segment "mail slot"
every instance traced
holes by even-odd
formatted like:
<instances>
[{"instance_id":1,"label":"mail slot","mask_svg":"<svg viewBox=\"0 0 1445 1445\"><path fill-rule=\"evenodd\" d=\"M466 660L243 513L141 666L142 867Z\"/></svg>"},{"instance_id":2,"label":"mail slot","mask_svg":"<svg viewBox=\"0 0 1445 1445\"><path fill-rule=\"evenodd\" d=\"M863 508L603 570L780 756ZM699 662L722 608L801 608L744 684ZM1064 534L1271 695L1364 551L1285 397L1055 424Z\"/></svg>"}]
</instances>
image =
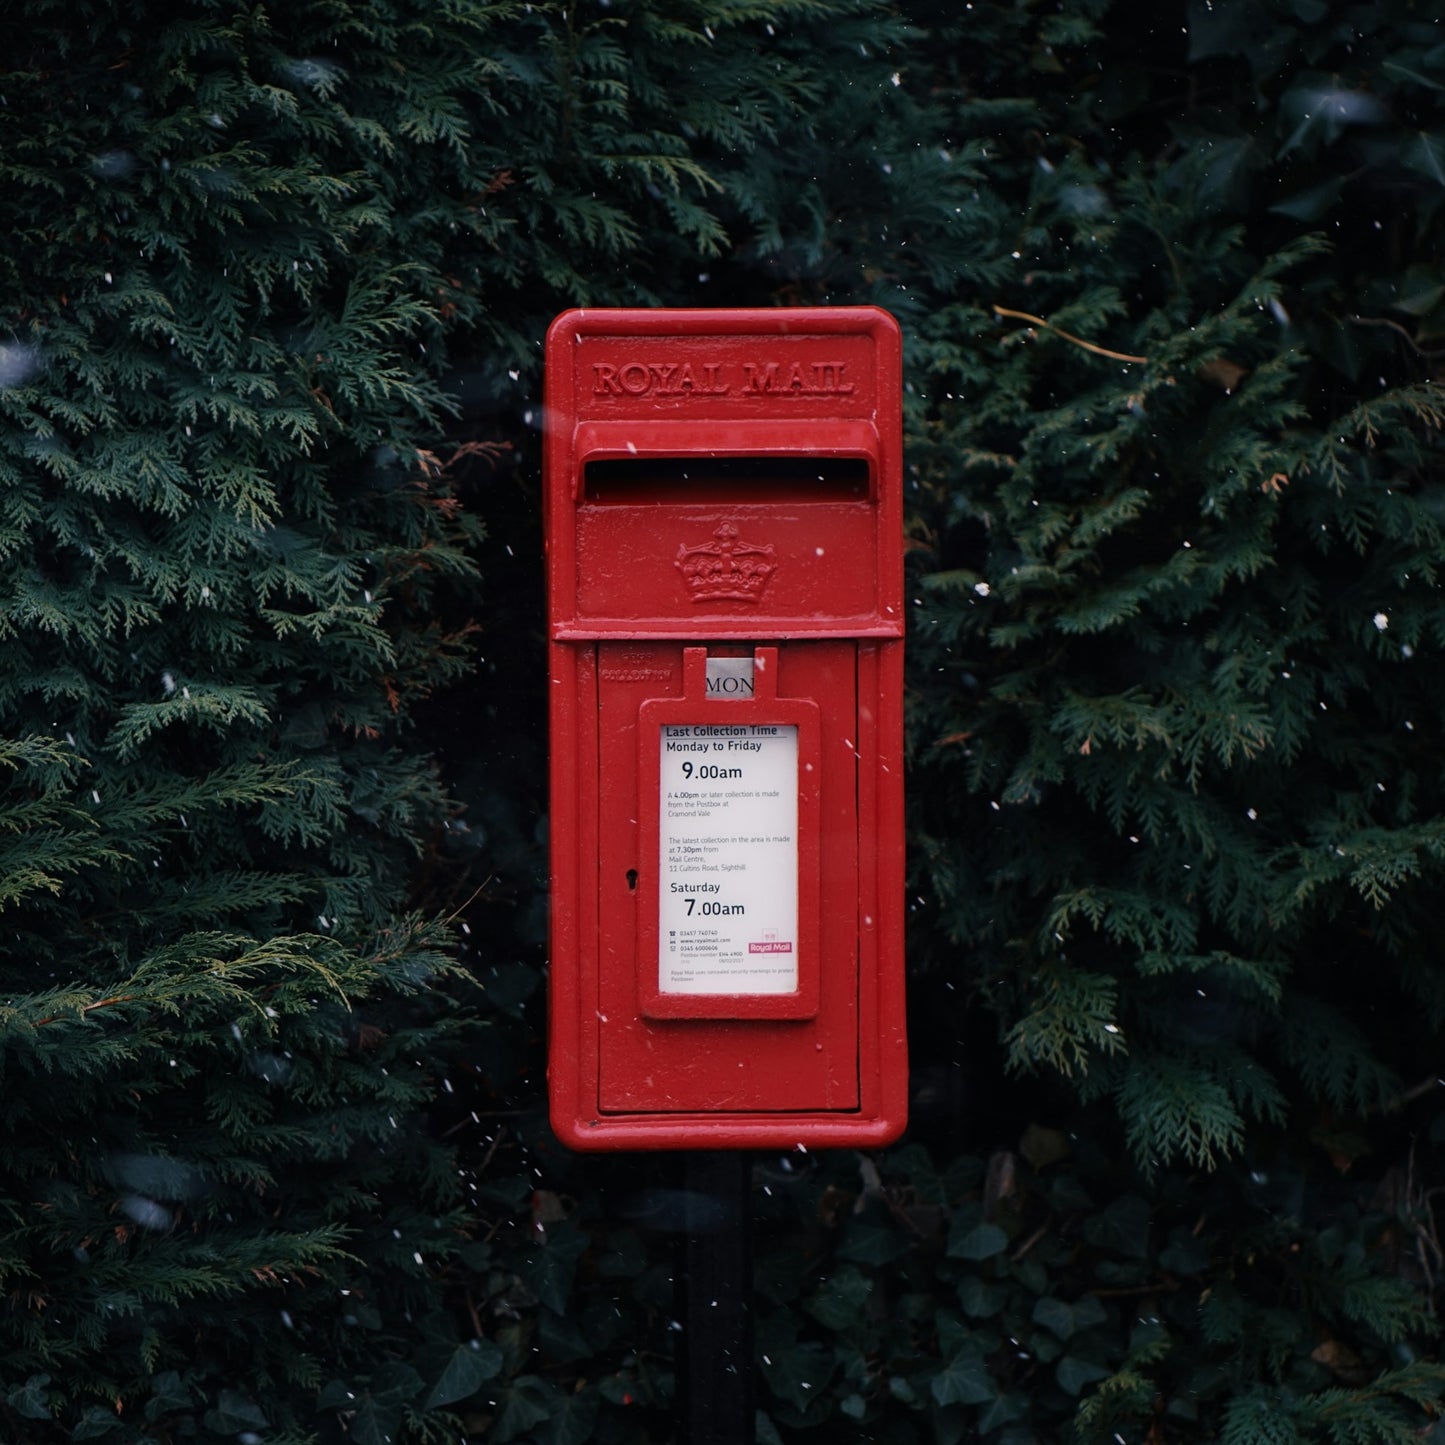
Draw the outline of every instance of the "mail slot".
<instances>
[{"instance_id":1,"label":"mail slot","mask_svg":"<svg viewBox=\"0 0 1445 1445\"><path fill-rule=\"evenodd\" d=\"M551 925L548 1092L555 1132L576 1149L870 1146L890 1141L905 1126L907 1089L903 991L901 353L897 323L875 307L714 311L569 310L552 323L546 349L545 515L550 634Z\"/></svg>"}]
</instances>

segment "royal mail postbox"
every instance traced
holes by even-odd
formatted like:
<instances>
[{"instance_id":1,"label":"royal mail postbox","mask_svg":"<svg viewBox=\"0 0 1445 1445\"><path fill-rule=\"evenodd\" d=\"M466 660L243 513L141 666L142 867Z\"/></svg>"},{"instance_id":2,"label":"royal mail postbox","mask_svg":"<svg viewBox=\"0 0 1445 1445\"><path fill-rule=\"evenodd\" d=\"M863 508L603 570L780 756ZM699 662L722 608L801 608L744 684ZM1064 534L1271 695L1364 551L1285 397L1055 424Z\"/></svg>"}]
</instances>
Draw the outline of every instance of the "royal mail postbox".
<instances>
[{"instance_id":1,"label":"royal mail postbox","mask_svg":"<svg viewBox=\"0 0 1445 1445\"><path fill-rule=\"evenodd\" d=\"M552 905L549 1082L553 1128L581 1149L858 1146L886 1143L902 1129L907 1108L903 973L901 425L899 332L891 316L873 307L720 311L568 311L552 324L546 349L546 534L549 598Z\"/></svg>"}]
</instances>

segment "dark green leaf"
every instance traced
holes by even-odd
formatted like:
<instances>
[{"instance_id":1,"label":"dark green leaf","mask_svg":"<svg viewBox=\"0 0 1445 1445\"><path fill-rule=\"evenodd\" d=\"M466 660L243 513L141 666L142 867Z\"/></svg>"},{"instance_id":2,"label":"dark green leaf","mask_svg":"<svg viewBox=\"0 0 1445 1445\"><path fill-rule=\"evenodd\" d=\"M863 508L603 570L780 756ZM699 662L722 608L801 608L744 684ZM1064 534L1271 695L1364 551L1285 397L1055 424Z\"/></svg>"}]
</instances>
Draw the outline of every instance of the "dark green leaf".
<instances>
[{"instance_id":1,"label":"dark green leaf","mask_svg":"<svg viewBox=\"0 0 1445 1445\"><path fill-rule=\"evenodd\" d=\"M502 1391L500 1397L500 1407L492 1429L494 1438L500 1445L516 1439L551 1417L558 1402L556 1389L547 1382L532 1376L516 1377L511 1387Z\"/></svg>"},{"instance_id":2,"label":"dark green leaf","mask_svg":"<svg viewBox=\"0 0 1445 1445\"><path fill-rule=\"evenodd\" d=\"M1431 132L1419 131L1402 149L1401 158L1405 165L1439 185L1445 186L1445 132Z\"/></svg>"},{"instance_id":3,"label":"dark green leaf","mask_svg":"<svg viewBox=\"0 0 1445 1445\"><path fill-rule=\"evenodd\" d=\"M1050 1363L1059 1358L1066 1352L1066 1345L1051 1333L1046 1331L1041 1331L1031 1335L1028 1342L1030 1351L1035 1359L1045 1364Z\"/></svg>"},{"instance_id":4,"label":"dark green leaf","mask_svg":"<svg viewBox=\"0 0 1445 1445\"><path fill-rule=\"evenodd\" d=\"M1007 1298L1007 1291L1001 1286L988 1283L978 1276L970 1274L960 1280L957 1292L961 1307L972 1319L985 1318L996 1314L1002 1309Z\"/></svg>"},{"instance_id":5,"label":"dark green leaf","mask_svg":"<svg viewBox=\"0 0 1445 1445\"><path fill-rule=\"evenodd\" d=\"M1208 1264L1208 1253L1199 1240L1187 1231L1177 1230L1171 1234L1170 1243L1158 1254L1159 1267L1174 1273L1193 1275L1204 1271Z\"/></svg>"},{"instance_id":6,"label":"dark green leaf","mask_svg":"<svg viewBox=\"0 0 1445 1445\"><path fill-rule=\"evenodd\" d=\"M990 1223L980 1223L955 1238L951 1233L946 1251L950 1257L980 1261L992 1258L1002 1253L1008 1246L1008 1235L1001 1227Z\"/></svg>"},{"instance_id":7,"label":"dark green leaf","mask_svg":"<svg viewBox=\"0 0 1445 1445\"><path fill-rule=\"evenodd\" d=\"M1086 1222L1085 1233L1090 1243L1132 1259L1144 1259L1148 1250L1150 1211L1148 1201L1136 1195L1126 1195L1120 1197Z\"/></svg>"},{"instance_id":8,"label":"dark green leaf","mask_svg":"<svg viewBox=\"0 0 1445 1445\"><path fill-rule=\"evenodd\" d=\"M838 1253L840 1258L874 1266L884 1266L903 1256L911 1248L911 1239L891 1217L875 1211L849 1219Z\"/></svg>"},{"instance_id":9,"label":"dark green leaf","mask_svg":"<svg viewBox=\"0 0 1445 1445\"><path fill-rule=\"evenodd\" d=\"M355 1392L339 1379L332 1379L318 1392L316 1403L317 1409L346 1409L352 1406L356 1398Z\"/></svg>"},{"instance_id":10,"label":"dark green leaf","mask_svg":"<svg viewBox=\"0 0 1445 1445\"><path fill-rule=\"evenodd\" d=\"M1423 272L1413 268L1403 279L1396 294L1390 302L1391 308L1418 317L1427 315L1436 310L1445 294L1445 285L1434 271Z\"/></svg>"},{"instance_id":11,"label":"dark green leaf","mask_svg":"<svg viewBox=\"0 0 1445 1445\"><path fill-rule=\"evenodd\" d=\"M399 1401L388 1395L377 1396L368 1391L361 1395L356 1403L356 1412L349 1426L349 1438L356 1445L394 1445L403 1417L403 1410Z\"/></svg>"},{"instance_id":12,"label":"dark green leaf","mask_svg":"<svg viewBox=\"0 0 1445 1445\"><path fill-rule=\"evenodd\" d=\"M1270 211L1307 223L1317 222L1330 211L1338 201L1343 189L1344 177L1335 177L1296 193L1270 206Z\"/></svg>"},{"instance_id":13,"label":"dark green leaf","mask_svg":"<svg viewBox=\"0 0 1445 1445\"><path fill-rule=\"evenodd\" d=\"M1067 1340L1076 1331L1075 1314L1073 1308L1062 1300L1046 1296L1036 1302L1032 1315L1033 1322L1049 1330L1061 1340Z\"/></svg>"},{"instance_id":14,"label":"dark green leaf","mask_svg":"<svg viewBox=\"0 0 1445 1445\"><path fill-rule=\"evenodd\" d=\"M119 1426L121 1422L114 1411L107 1410L97 1406L87 1406L81 1413L77 1421L70 1429L70 1440L82 1440L96 1438L108 1434ZM210 1424L208 1411L207 1423Z\"/></svg>"},{"instance_id":15,"label":"dark green leaf","mask_svg":"<svg viewBox=\"0 0 1445 1445\"><path fill-rule=\"evenodd\" d=\"M600 1404L598 1395L590 1389L569 1391L561 1395L549 1419L534 1431L538 1445L584 1445L593 1438Z\"/></svg>"},{"instance_id":16,"label":"dark green leaf","mask_svg":"<svg viewBox=\"0 0 1445 1445\"><path fill-rule=\"evenodd\" d=\"M1110 1372L1094 1363L1072 1355L1065 1355L1056 1365L1055 1376L1059 1386L1071 1395L1078 1395L1085 1387L1108 1377Z\"/></svg>"},{"instance_id":17,"label":"dark green leaf","mask_svg":"<svg viewBox=\"0 0 1445 1445\"><path fill-rule=\"evenodd\" d=\"M888 1377L888 1390L891 1397L911 1406L918 1403L918 1395L911 1381L902 1375L892 1375Z\"/></svg>"},{"instance_id":18,"label":"dark green leaf","mask_svg":"<svg viewBox=\"0 0 1445 1445\"><path fill-rule=\"evenodd\" d=\"M215 1406L206 1412L205 1419L208 1427L221 1433L235 1433L266 1428L269 1422L266 1414L258 1404L236 1390L223 1389L217 1394Z\"/></svg>"},{"instance_id":19,"label":"dark green leaf","mask_svg":"<svg viewBox=\"0 0 1445 1445\"><path fill-rule=\"evenodd\" d=\"M41 1374L28 1377L24 1384L13 1389L6 1395L6 1404L24 1419L50 1419L51 1415L46 1388L50 1381L50 1375Z\"/></svg>"},{"instance_id":20,"label":"dark green leaf","mask_svg":"<svg viewBox=\"0 0 1445 1445\"><path fill-rule=\"evenodd\" d=\"M963 1350L956 1355L933 1377L929 1389L935 1401L941 1406L956 1404L980 1404L992 1400L997 1392L982 1355L974 1350Z\"/></svg>"},{"instance_id":21,"label":"dark green leaf","mask_svg":"<svg viewBox=\"0 0 1445 1445\"><path fill-rule=\"evenodd\" d=\"M424 1409L437 1409L468 1397L499 1373L502 1365L502 1350L491 1340L475 1339L456 1348L426 1399Z\"/></svg>"},{"instance_id":22,"label":"dark green leaf","mask_svg":"<svg viewBox=\"0 0 1445 1445\"><path fill-rule=\"evenodd\" d=\"M544 1240L536 1245L525 1263L523 1276L533 1292L542 1303L560 1314L565 1312L578 1262L590 1246L589 1236L569 1221L548 1227Z\"/></svg>"},{"instance_id":23,"label":"dark green leaf","mask_svg":"<svg viewBox=\"0 0 1445 1445\"><path fill-rule=\"evenodd\" d=\"M1029 1403L1028 1398L1015 1394L997 1396L980 1414L978 1424L979 1433L986 1433L1008 1423L1025 1418L1029 1412Z\"/></svg>"},{"instance_id":24,"label":"dark green leaf","mask_svg":"<svg viewBox=\"0 0 1445 1445\"><path fill-rule=\"evenodd\" d=\"M981 1335L956 1314L946 1309L939 1309L934 1312L934 1325L938 1346L937 1354L946 1357L977 1345Z\"/></svg>"},{"instance_id":25,"label":"dark green leaf","mask_svg":"<svg viewBox=\"0 0 1445 1445\"><path fill-rule=\"evenodd\" d=\"M386 1360L373 1371L369 1384L370 1392L378 1397L384 1395L408 1403L420 1396L424 1383L422 1377L414 1367L405 1360Z\"/></svg>"},{"instance_id":26,"label":"dark green leaf","mask_svg":"<svg viewBox=\"0 0 1445 1445\"><path fill-rule=\"evenodd\" d=\"M822 1399L836 1367L831 1351L819 1343L806 1341L771 1349L763 1362L763 1372L769 1388L801 1413L806 1413Z\"/></svg>"},{"instance_id":27,"label":"dark green leaf","mask_svg":"<svg viewBox=\"0 0 1445 1445\"><path fill-rule=\"evenodd\" d=\"M633 1278L642 1273L648 1263L648 1254L642 1238L634 1230L619 1230L608 1237L608 1249L599 1257L598 1270L604 1277L614 1279Z\"/></svg>"},{"instance_id":28,"label":"dark green leaf","mask_svg":"<svg viewBox=\"0 0 1445 1445\"><path fill-rule=\"evenodd\" d=\"M559 1363L588 1358L593 1352L593 1347L580 1322L571 1316L560 1316L543 1306L539 1313L537 1325L537 1337L546 1358L550 1361ZM616 1307L608 1312L615 1319Z\"/></svg>"},{"instance_id":29,"label":"dark green leaf","mask_svg":"<svg viewBox=\"0 0 1445 1445\"><path fill-rule=\"evenodd\" d=\"M164 1412L188 1409L193 1401L192 1392L177 1370L162 1371L155 1377L152 1386L152 1395L147 1407L149 1413L154 1407L154 1419Z\"/></svg>"},{"instance_id":30,"label":"dark green leaf","mask_svg":"<svg viewBox=\"0 0 1445 1445\"><path fill-rule=\"evenodd\" d=\"M835 1331L851 1330L863 1322L865 1309L873 1288L873 1282L855 1269L845 1267L834 1272L805 1303L805 1307L812 1316L828 1328Z\"/></svg>"}]
</instances>

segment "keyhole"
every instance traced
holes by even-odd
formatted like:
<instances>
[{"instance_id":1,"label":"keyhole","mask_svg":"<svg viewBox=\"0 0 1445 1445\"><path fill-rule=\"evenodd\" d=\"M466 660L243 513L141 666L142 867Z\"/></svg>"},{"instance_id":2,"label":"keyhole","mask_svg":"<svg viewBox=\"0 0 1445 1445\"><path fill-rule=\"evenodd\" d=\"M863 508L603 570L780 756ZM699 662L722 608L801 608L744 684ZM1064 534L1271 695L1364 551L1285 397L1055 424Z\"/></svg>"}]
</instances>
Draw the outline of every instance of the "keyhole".
<instances>
[{"instance_id":1,"label":"keyhole","mask_svg":"<svg viewBox=\"0 0 1445 1445\"><path fill-rule=\"evenodd\" d=\"M633 868L626 871L626 875L629 891L635 891L638 877L637 869Z\"/></svg>"}]
</instances>

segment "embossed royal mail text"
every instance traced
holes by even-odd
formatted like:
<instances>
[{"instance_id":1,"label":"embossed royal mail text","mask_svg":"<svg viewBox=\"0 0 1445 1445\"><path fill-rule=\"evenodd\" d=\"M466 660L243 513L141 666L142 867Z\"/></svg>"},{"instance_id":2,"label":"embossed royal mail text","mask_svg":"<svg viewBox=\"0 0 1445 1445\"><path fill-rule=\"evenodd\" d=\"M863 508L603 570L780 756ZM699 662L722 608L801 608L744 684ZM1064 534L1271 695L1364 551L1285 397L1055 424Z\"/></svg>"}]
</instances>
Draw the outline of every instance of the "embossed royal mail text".
<instances>
[{"instance_id":1,"label":"embossed royal mail text","mask_svg":"<svg viewBox=\"0 0 1445 1445\"><path fill-rule=\"evenodd\" d=\"M592 362L592 392L598 396L664 397L673 396L747 397L761 395L794 396L850 395L856 390L848 375L848 363L841 360L815 360L811 361L703 362Z\"/></svg>"}]
</instances>

